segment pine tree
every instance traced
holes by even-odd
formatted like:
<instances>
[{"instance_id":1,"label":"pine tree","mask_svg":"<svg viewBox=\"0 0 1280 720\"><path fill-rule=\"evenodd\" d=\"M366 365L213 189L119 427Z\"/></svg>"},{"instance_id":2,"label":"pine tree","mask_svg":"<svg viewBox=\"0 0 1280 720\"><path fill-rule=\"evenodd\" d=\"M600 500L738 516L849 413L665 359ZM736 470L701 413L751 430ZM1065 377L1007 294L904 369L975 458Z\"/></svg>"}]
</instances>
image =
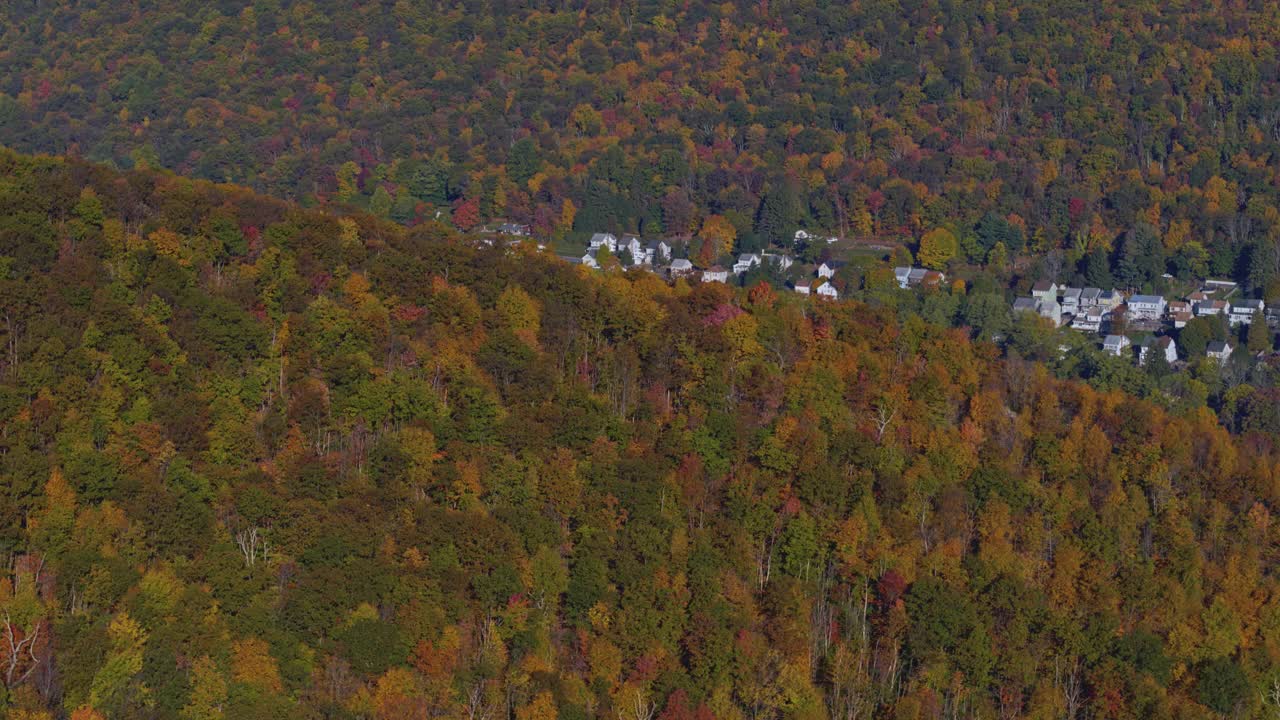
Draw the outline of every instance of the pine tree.
<instances>
[{"instance_id":1,"label":"pine tree","mask_svg":"<svg viewBox=\"0 0 1280 720\"><path fill-rule=\"evenodd\" d=\"M798 195L794 187L789 183L785 183L767 193L761 204L756 223L757 233L770 243L787 246L794 238L794 234L800 222L800 211Z\"/></svg>"},{"instance_id":2,"label":"pine tree","mask_svg":"<svg viewBox=\"0 0 1280 720\"><path fill-rule=\"evenodd\" d=\"M1246 339L1246 346L1250 352L1255 353L1270 350L1273 344L1271 332L1266 323L1264 313L1260 310L1255 312L1248 329Z\"/></svg>"}]
</instances>

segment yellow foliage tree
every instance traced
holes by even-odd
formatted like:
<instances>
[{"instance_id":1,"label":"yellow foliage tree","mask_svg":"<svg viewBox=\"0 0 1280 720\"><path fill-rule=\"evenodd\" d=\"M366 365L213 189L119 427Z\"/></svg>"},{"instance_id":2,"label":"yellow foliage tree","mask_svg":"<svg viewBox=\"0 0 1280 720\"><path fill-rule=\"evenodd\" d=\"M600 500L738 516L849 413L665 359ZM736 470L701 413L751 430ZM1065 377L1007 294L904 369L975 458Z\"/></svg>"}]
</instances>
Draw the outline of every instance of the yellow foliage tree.
<instances>
[{"instance_id":1,"label":"yellow foliage tree","mask_svg":"<svg viewBox=\"0 0 1280 720\"><path fill-rule=\"evenodd\" d=\"M948 230L944 228L935 228L927 233L922 237L917 258L925 267L940 270L955 256L958 245L956 237Z\"/></svg>"}]
</instances>

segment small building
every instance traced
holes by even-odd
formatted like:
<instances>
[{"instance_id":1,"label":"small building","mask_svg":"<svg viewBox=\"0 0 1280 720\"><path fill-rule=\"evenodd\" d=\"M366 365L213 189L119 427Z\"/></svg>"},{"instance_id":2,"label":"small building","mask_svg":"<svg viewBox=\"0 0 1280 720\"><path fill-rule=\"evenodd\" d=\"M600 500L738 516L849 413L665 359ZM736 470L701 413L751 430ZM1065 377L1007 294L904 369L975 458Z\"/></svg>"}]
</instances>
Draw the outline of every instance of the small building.
<instances>
[{"instance_id":1,"label":"small building","mask_svg":"<svg viewBox=\"0 0 1280 720\"><path fill-rule=\"evenodd\" d=\"M496 228L498 234L520 237L526 237L530 235L530 226L511 223L503 223Z\"/></svg>"},{"instance_id":2,"label":"small building","mask_svg":"<svg viewBox=\"0 0 1280 720\"><path fill-rule=\"evenodd\" d=\"M1081 310L1073 319L1071 326L1073 329L1085 332L1100 332L1104 316L1102 312L1095 307Z\"/></svg>"},{"instance_id":3,"label":"small building","mask_svg":"<svg viewBox=\"0 0 1280 720\"><path fill-rule=\"evenodd\" d=\"M596 249L591 249L578 260L583 265L594 269L598 269L599 265L596 258Z\"/></svg>"},{"instance_id":4,"label":"small building","mask_svg":"<svg viewBox=\"0 0 1280 720\"><path fill-rule=\"evenodd\" d=\"M1190 310L1181 310L1170 313L1170 318L1175 329L1180 329L1185 327L1188 322L1192 319L1193 316Z\"/></svg>"},{"instance_id":5,"label":"small building","mask_svg":"<svg viewBox=\"0 0 1280 720\"><path fill-rule=\"evenodd\" d=\"M651 264L656 263L667 262L671 261L672 247L664 241L660 240L649 243L646 249L646 253Z\"/></svg>"},{"instance_id":6,"label":"small building","mask_svg":"<svg viewBox=\"0 0 1280 720\"><path fill-rule=\"evenodd\" d=\"M802 280L794 283L793 288L797 293L804 295L809 295L811 292L811 282L807 280Z\"/></svg>"},{"instance_id":7,"label":"small building","mask_svg":"<svg viewBox=\"0 0 1280 720\"><path fill-rule=\"evenodd\" d=\"M687 259L681 259L672 260L669 267L669 273L672 278L690 274L695 271L693 264Z\"/></svg>"},{"instance_id":8,"label":"small building","mask_svg":"<svg viewBox=\"0 0 1280 720\"><path fill-rule=\"evenodd\" d=\"M718 265L714 265L702 272L701 278L703 282L719 282L723 283L727 282L729 271Z\"/></svg>"},{"instance_id":9,"label":"small building","mask_svg":"<svg viewBox=\"0 0 1280 720\"><path fill-rule=\"evenodd\" d=\"M1063 312L1074 315L1078 312L1080 305L1080 300L1082 292L1081 288L1072 287L1062 288L1060 304L1061 303Z\"/></svg>"},{"instance_id":10,"label":"small building","mask_svg":"<svg viewBox=\"0 0 1280 720\"><path fill-rule=\"evenodd\" d=\"M1052 300L1057 301L1059 290L1058 285L1054 282L1042 279L1036 282L1032 287L1031 296L1039 300Z\"/></svg>"},{"instance_id":11,"label":"small building","mask_svg":"<svg viewBox=\"0 0 1280 720\"><path fill-rule=\"evenodd\" d=\"M1140 344L1138 352L1138 365L1144 365L1153 357L1163 357L1167 363L1172 364L1177 360L1176 344L1172 337L1166 336L1156 337L1152 336L1147 338Z\"/></svg>"},{"instance_id":12,"label":"small building","mask_svg":"<svg viewBox=\"0 0 1280 720\"><path fill-rule=\"evenodd\" d=\"M1263 300L1259 299L1246 299L1231 304L1228 318L1230 325L1247 324L1251 324L1255 313L1265 311L1265 304Z\"/></svg>"},{"instance_id":13,"label":"small building","mask_svg":"<svg viewBox=\"0 0 1280 720\"><path fill-rule=\"evenodd\" d=\"M1125 302L1125 297L1123 293L1114 289L1101 291L1098 298L1098 305L1107 310L1113 310Z\"/></svg>"},{"instance_id":14,"label":"small building","mask_svg":"<svg viewBox=\"0 0 1280 720\"><path fill-rule=\"evenodd\" d=\"M1135 295L1130 297L1127 303L1129 316L1135 320L1158 320L1164 314L1166 303L1164 297L1153 295Z\"/></svg>"},{"instance_id":15,"label":"small building","mask_svg":"<svg viewBox=\"0 0 1280 720\"><path fill-rule=\"evenodd\" d=\"M1099 288L1087 287L1082 290L1080 297L1079 306L1082 308L1087 308L1097 306L1102 292Z\"/></svg>"},{"instance_id":16,"label":"small building","mask_svg":"<svg viewBox=\"0 0 1280 720\"><path fill-rule=\"evenodd\" d=\"M636 265L643 264L645 259L645 252L644 247L638 237L633 235L624 235L618 243L619 251L626 251L630 256L632 263Z\"/></svg>"},{"instance_id":17,"label":"small building","mask_svg":"<svg viewBox=\"0 0 1280 720\"><path fill-rule=\"evenodd\" d=\"M1128 337L1121 335L1109 335L1104 339L1102 348L1105 353L1118 357L1122 355L1125 349L1129 347L1131 343Z\"/></svg>"},{"instance_id":18,"label":"small building","mask_svg":"<svg viewBox=\"0 0 1280 720\"><path fill-rule=\"evenodd\" d=\"M1205 300L1195 304L1195 313L1196 317L1219 315L1227 314L1230 305L1224 300Z\"/></svg>"},{"instance_id":19,"label":"small building","mask_svg":"<svg viewBox=\"0 0 1280 720\"><path fill-rule=\"evenodd\" d=\"M805 230L801 229L795 232L794 237L794 242L799 243L806 242L811 239L811 235Z\"/></svg>"},{"instance_id":20,"label":"small building","mask_svg":"<svg viewBox=\"0 0 1280 720\"><path fill-rule=\"evenodd\" d=\"M920 285L925 288L940 288L945 281L945 274L939 271L933 270L928 270L920 281Z\"/></svg>"},{"instance_id":21,"label":"small building","mask_svg":"<svg viewBox=\"0 0 1280 720\"><path fill-rule=\"evenodd\" d=\"M1220 296L1224 296L1229 294L1237 288L1237 283L1225 280L1220 280L1210 279L1205 281L1202 289L1206 292L1212 293L1216 293Z\"/></svg>"},{"instance_id":22,"label":"small building","mask_svg":"<svg viewBox=\"0 0 1280 720\"><path fill-rule=\"evenodd\" d=\"M753 267L761 264L761 257L753 253L740 254L732 270L733 274L738 275L746 273Z\"/></svg>"},{"instance_id":23,"label":"small building","mask_svg":"<svg viewBox=\"0 0 1280 720\"><path fill-rule=\"evenodd\" d=\"M844 267L847 263L843 261L828 260L822 263L818 268L817 273L819 277L826 278L832 278L838 272L840 268Z\"/></svg>"},{"instance_id":24,"label":"small building","mask_svg":"<svg viewBox=\"0 0 1280 720\"><path fill-rule=\"evenodd\" d=\"M607 246L612 253L617 253L618 243L617 237L610 233L594 233L589 240L589 248L593 250L597 249L602 246Z\"/></svg>"},{"instance_id":25,"label":"small building","mask_svg":"<svg viewBox=\"0 0 1280 720\"><path fill-rule=\"evenodd\" d=\"M894 268L894 275L899 287L904 289L908 287L911 269L910 267L899 266Z\"/></svg>"},{"instance_id":26,"label":"small building","mask_svg":"<svg viewBox=\"0 0 1280 720\"><path fill-rule=\"evenodd\" d=\"M1020 297L1015 299L1011 309L1015 313L1033 313L1037 312L1037 302L1035 298L1027 297Z\"/></svg>"},{"instance_id":27,"label":"small building","mask_svg":"<svg viewBox=\"0 0 1280 720\"><path fill-rule=\"evenodd\" d=\"M1221 364L1225 364L1231 355L1234 349L1228 342L1218 341L1211 341L1206 348L1206 355L1211 358L1216 359Z\"/></svg>"},{"instance_id":28,"label":"small building","mask_svg":"<svg viewBox=\"0 0 1280 720\"><path fill-rule=\"evenodd\" d=\"M830 299L838 299L839 293L832 283L828 281L817 286L813 291L814 294L820 296Z\"/></svg>"}]
</instances>

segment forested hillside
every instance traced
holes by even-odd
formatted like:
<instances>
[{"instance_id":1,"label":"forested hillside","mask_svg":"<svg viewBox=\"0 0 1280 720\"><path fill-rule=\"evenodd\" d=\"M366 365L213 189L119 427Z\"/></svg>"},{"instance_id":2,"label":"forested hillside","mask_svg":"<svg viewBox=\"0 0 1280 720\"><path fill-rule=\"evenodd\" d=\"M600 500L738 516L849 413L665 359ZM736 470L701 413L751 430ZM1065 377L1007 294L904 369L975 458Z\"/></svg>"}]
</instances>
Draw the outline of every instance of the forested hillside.
<instances>
[{"instance_id":1,"label":"forested hillside","mask_svg":"<svg viewBox=\"0 0 1280 720\"><path fill-rule=\"evenodd\" d=\"M1231 277L1276 296L1280 126L1279 17L1272 2L1148 2L891 0L736 2L457 2L309 0L139 2L15 0L0 9L0 137L19 150L76 154L125 167L160 166L198 177L237 182L282 197L352 204L405 223L451 214L463 229L497 216L531 224L540 236L608 230L688 237L712 219L717 237L750 249L806 226L845 236L917 239L934 227L947 227L960 238L960 260L985 264L998 242L1009 255L1053 253L1049 275L1096 252L1102 267L1125 232L1159 240L1138 250L1160 271ZM1153 279L1141 273L1116 280L1140 285Z\"/></svg>"},{"instance_id":2,"label":"forested hillside","mask_svg":"<svg viewBox=\"0 0 1280 720\"><path fill-rule=\"evenodd\" d=\"M364 215L340 217L286 205L232 186L0 153L0 489L0 538L7 569L1 587L0 676L8 718L454 718L472 720L734 720L896 718L1272 717L1280 671L1280 587L1275 572L1278 451L1272 434L1229 435L1204 408L1166 411L1136 398L1067 381L908 313L709 284L666 284L650 273L589 273L523 247L479 249L434 222L409 229Z\"/></svg>"}]
</instances>

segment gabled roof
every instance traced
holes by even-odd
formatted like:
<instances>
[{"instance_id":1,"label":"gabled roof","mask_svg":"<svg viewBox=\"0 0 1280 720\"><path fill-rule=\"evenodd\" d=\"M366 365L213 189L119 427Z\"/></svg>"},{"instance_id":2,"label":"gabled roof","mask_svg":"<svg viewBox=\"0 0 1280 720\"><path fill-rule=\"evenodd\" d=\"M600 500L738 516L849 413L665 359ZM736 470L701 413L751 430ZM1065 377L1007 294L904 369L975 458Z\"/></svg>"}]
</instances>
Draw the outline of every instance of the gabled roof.
<instances>
[{"instance_id":1,"label":"gabled roof","mask_svg":"<svg viewBox=\"0 0 1280 720\"><path fill-rule=\"evenodd\" d=\"M1075 287L1069 287L1064 289L1062 294L1064 298L1079 298L1082 293L1082 289Z\"/></svg>"},{"instance_id":2,"label":"gabled roof","mask_svg":"<svg viewBox=\"0 0 1280 720\"><path fill-rule=\"evenodd\" d=\"M1032 288L1032 292L1047 292L1056 287L1056 283L1045 279L1041 279L1034 284Z\"/></svg>"},{"instance_id":3,"label":"gabled roof","mask_svg":"<svg viewBox=\"0 0 1280 720\"><path fill-rule=\"evenodd\" d=\"M1263 309L1265 306L1264 301L1259 299L1246 299L1235 302L1233 307L1238 308L1244 308L1252 311Z\"/></svg>"},{"instance_id":4,"label":"gabled roof","mask_svg":"<svg viewBox=\"0 0 1280 720\"><path fill-rule=\"evenodd\" d=\"M832 269L837 269L843 267L847 265L847 261L835 260L827 260L821 264Z\"/></svg>"},{"instance_id":5,"label":"gabled roof","mask_svg":"<svg viewBox=\"0 0 1280 720\"><path fill-rule=\"evenodd\" d=\"M1015 299L1012 308L1015 311L1036 311L1036 300L1028 297L1020 297Z\"/></svg>"},{"instance_id":6,"label":"gabled roof","mask_svg":"<svg viewBox=\"0 0 1280 720\"><path fill-rule=\"evenodd\" d=\"M1135 303L1159 305L1163 303L1163 299L1161 296L1153 295L1134 295L1129 298L1129 303L1131 304Z\"/></svg>"},{"instance_id":7,"label":"gabled roof","mask_svg":"<svg viewBox=\"0 0 1280 720\"><path fill-rule=\"evenodd\" d=\"M687 259L681 258L673 260L669 266L673 269L677 269L681 270L688 269L693 269L693 264Z\"/></svg>"},{"instance_id":8,"label":"gabled roof","mask_svg":"<svg viewBox=\"0 0 1280 720\"><path fill-rule=\"evenodd\" d=\"M1104 346L1109 347L1123 347L1128 341L1126 337L1121 335L1108 335L1104 340Z\"/></svg>"},{"instance_id":9,"label":"gabled roof","mask_svg":"<svg viewBox=\"0 0 1280 720\"><path fill-rule=\"evenodd\" d=\"M1221 341L1212 341L1207 344L1206 350L1209 353L1219 354L1225 352L1229 352L1232 348L1228 343Z\"/></svg>"}]
</instances>

